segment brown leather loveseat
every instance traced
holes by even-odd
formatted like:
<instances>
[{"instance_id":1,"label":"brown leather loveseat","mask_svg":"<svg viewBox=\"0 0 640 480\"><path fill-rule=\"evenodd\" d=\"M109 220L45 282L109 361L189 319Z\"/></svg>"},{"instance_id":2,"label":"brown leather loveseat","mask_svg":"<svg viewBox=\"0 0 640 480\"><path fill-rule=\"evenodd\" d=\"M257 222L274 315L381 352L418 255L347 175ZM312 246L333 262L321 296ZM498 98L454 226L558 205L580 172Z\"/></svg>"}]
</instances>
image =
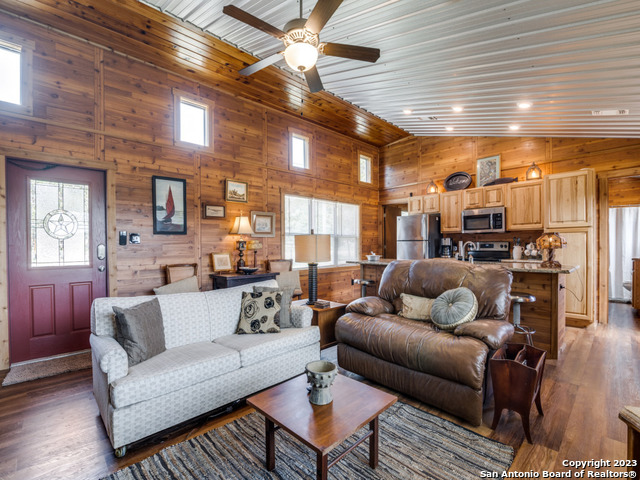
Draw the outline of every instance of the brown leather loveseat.
<instances>
[{"instance_id":1,"label":"brown leather loveseat","mask_svg":"<svg viewBox=\"0 0 640 480\"><path fill-rule=\"evenodd\" d=\"M480 425L486 388L486 373L489 354L511 338L514 327L508 322L512 273L498 265L475 265L447 259L426 260L401 260L390 263L383 272L377 297L363 297L349 304L344 315L337 322L335 331L338 342L338 362L341 367L467 420L474 425ZM401 293L436 299L443 291L466 286L474 293L478 301L478 312L475 320L458 326L451 332L439 330L432 322L408 319L395 314L402 306L400 298Z\"/></svg>"}]
</instances>

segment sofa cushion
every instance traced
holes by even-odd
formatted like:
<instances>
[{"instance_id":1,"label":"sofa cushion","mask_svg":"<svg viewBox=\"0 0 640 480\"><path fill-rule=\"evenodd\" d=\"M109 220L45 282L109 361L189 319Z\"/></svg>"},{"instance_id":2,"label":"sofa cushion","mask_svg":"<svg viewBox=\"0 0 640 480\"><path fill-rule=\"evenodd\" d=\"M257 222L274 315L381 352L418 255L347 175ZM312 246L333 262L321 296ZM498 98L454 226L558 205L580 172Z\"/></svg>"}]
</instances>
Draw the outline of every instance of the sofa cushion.
<instances>
[{"instance_id":1,"label":"sofa cushion","mask_svg":"<svg viewBox=\"0 0 640 480\"><path fill-rule=\"evenodd\" d=\"M120 408L173 392L240 368L240 356L237 351L212 342L200 342L173 348L130 368L126 376L114 381L111 385L111 402L114 408Z\"/></svg>"},{"instance_id":2,"label":"sofa cushion","mask_svg":"<svg viewBox=\"0 0 640 480\"><path fill-rule=\"evenodd\" d=\"M283 329L278 335L230 335L218 338L213 342L239 352L242 367L246 367L283 354L286 352L291 351L319 342L320 338L319 329L315 326L303 328L295 328Z\"/></svg>"},{"instance_id":3,"label":"sofa cushion","mask_svg":"<svg viewBox=\"0 0 640 480\"><path fill-rule=\"evenodd\" d=\"M277 316L281 308L282 298L282 292L278 291L273 293L259 292L243 292L240 317L236 333L241 334L276 333L280 333Z\"/></svg>"},{"instance_id":4,"label":"sofa cushion","mask_svg":"<svg viewBox=\"0 0 640 480\"><path fill-rule=\"evenodd\" d=\"M417 321L390 314L382 314L374 317L353 313L347 313L338 319L335 332L338 342L347 344L359 350L391 363L466 385L477 390L482 389L486 360L490 348L479 339L468 336L457 336L445 331L441 331L431 322Z\"/></svg>"},{"instance_id":5,"label":"sofa cushion","mask_svg":"<svg viewBox=\"0 0 640 480\"><path fill-rule=\"evenodd\" d=\"M278 325L282 328L288 328L292 327L291 318L291 306L294 289L293 287L276 287L254 286L253 291L256 292L266 292L270 293L277 292L281 292L282 295L281 300L280 310L276 315Z\"/></svg>"},{"instance_id":6,"label":"sofa cushion","mask_svg":"<svg viewBox=\"0 0 640 480\"><path fill-rule=\"evenodd\" d=\"M434 324L443 330L454 330L458 326L473 321L476 316L478 308L478 303L474 294L467 288L462 287L455 289L449 290L443 293L434 300L431 312L431 318Z\"/></svg>"},{"instance_id":7,"label":"sofa cushion","mask_svg":"<svg viewBox=\"0 0 640 480\"><path fill-rule=\"evenodd\" d=\"M156 295L160 295L180 293L186 293L199 292L198 280L195 275L160 287L158 287L153 289Z\"/></svg>"},{"instance_id":8,"label":"sofa cushion","mask_svg":"<svg viewBox=\"0 0 640 480\"><path fill-rule=\"evenodd\" d=\"M136 365L165 351L165 341L161 308L158 301L156 299L125 309L115 306L113 310L116 316L116 339L124 349L127 354L129 367Z\"/></svg>"},{"instance_id":9,"label":"sofa cushion","mask_svg":"<svg viewBox=\"0 0 640 480\"><path fill-rule=\"evenodd\" d=\"M425 321L431 319L431 312L435 299L431 298L421 297L402 293L400 296L402 303L402 308L398 313L398 315L406 318Z\"/></svg>"}]
</instances>

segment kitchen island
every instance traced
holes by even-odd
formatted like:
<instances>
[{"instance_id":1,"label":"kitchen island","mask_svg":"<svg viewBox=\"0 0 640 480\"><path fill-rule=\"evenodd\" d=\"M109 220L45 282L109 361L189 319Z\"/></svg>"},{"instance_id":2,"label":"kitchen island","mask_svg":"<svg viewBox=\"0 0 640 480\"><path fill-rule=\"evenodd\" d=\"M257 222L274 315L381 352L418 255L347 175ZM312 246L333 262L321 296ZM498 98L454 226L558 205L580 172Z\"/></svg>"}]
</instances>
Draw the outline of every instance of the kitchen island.
<instances>
[{"instance_id":1,"label":"kitchen island","mask_svg":"<svg viewBox=\"0 0 640 480\"><path fill-rule=\"evenodd\" d=\"M533 340L536 346L547 351L549 359L557 359L564 348L565 320L565 297L566 275L576 271L578 267L570 266L564 266L559 269L545 268L536 262L492 262L476 263L479 265L500 264L513 273L512 294L520 293L534 295L537 302L521 304L521 323L536 330ZM374 262L364 260L346 262L360 265L360 278L375 281L375 287L370 290L369 295L376 295L382 273L386 267L394 259L381 259ZM518 335L513 338L517 342L524 342L524 338Z\"/></svg>"}]
</instances>

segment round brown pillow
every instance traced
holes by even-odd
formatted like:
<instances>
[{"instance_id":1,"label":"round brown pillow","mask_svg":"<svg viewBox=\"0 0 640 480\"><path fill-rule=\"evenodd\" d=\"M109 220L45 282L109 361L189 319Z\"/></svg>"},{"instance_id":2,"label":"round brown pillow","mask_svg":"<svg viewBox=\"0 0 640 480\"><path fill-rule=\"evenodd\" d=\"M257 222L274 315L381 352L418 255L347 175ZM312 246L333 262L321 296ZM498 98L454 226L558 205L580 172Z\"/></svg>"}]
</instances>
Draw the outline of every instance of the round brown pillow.
<instances>
[{"instance_id":1,"label":"round brown pillow","mask_svg":"<svg viewBox=\"0 0 640 480\"><path fill-rule=\"evenodd\" d=\"M452 290L448 290L443 293L434 300L431 311L431 321L442 330L454 330L457 326L474 320L478 310L478 303L476 298L472 291L464 287L460 287Z\"/></svg>"}]
</instances>

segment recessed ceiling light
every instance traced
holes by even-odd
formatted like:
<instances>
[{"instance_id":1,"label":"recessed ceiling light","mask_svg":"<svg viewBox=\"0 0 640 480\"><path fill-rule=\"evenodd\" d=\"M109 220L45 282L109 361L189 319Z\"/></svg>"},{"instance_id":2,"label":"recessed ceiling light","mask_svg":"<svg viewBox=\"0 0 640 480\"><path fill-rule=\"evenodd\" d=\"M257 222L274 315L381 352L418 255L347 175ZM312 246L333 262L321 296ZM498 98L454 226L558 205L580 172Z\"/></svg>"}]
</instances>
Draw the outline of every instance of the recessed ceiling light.
<instances>
[{"instance_id":1,"label":"recessed ceiling light","mask_svg":"<svg viewBox=\"0 0 640 480\"><path fill-rule=\"evenodd\" d=\"M523 109L527 109L531 107L532 105L531 103L526 101L522 101L517 104L518 108Z\"/></svg>"},{"instance_id":2,"label":"recessed ceiling light","mask_svg":"<svg viewBox=\"0 0 640 480\"><path fill-rule=\"evenodd\" d=\"M510 130L515 131L519 130L520 126L518 125L510 125L509 128Z\"/></svg>"},{"instance_id":3,"label":"recessed ceiling light","mask_svg":"<svg viewBox=\"0 0 640 480\"><path fill-rule=\"evenodd\" d=\"M413 110L409 109L403 109L403 113L406 115L409 115L413 113Z\"/></svg>"},{"instance_id":4,"label":"recessed ceiling light","mask_svg":"<svg viewBox=\"0 0 640 480\"><path fill-rule=\"evenodd\" d=\"M454 127L450 126L446 126L448 127L445 127L447 131L453 131L454 129Z\"/></svg>"},{"instance_id":5,"label":"recessed ceiling light","mask_svg":"<svg viewBox=\"0 0 640 480\"><path fill-rule=\"evenodd\" d=\"M458 113L463 111L464 108L463 107L458 105L455 105L451 107L453 111Z\"/></svg>"}]
</instances>

